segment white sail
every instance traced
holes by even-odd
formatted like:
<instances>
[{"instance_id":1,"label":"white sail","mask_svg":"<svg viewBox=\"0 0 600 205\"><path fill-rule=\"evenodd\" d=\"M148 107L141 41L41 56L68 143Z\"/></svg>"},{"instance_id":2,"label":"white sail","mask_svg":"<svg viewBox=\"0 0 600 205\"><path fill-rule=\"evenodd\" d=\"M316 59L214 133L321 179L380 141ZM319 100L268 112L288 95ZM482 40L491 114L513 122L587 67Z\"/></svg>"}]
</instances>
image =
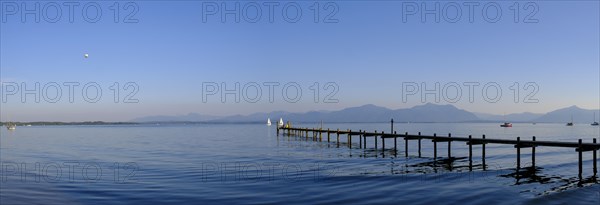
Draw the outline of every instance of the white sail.
<instances>
[{"instance_id":1,"label":"white sail","mask_svg":"<svg viewBox=\"0 0 600 205\"><path fill-rule=\"evenodd\" d=\"M268 118L267 123L268 126L271 126L271 122L270 118Z\"/></svg>"},{"instance_id":2,"label":"white sail","mask_svg":"<svg viewBox=\"0 0 600 205\"><path fill-rule=\"evenodd\" d=\"M281 127L285 124L284 123L282 119L281 117L278 123L278 126Z\"/></svg>"}]
</instances>

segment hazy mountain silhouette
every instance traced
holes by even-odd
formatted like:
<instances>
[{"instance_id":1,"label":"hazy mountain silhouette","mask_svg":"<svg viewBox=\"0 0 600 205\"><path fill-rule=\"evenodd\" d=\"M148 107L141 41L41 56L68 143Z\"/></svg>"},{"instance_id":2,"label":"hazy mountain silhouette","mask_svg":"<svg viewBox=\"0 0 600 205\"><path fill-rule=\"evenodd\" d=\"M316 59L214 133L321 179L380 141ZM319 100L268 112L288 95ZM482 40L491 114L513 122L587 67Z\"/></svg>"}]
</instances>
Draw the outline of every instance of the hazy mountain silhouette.
<instances>
[{"instance_id":1,"label":"hazy mountain silhouette","mask_svg":"<svg viewBox=\"0 0 600 205\"><path fill-rule=\"evenodd\" d=\"M598 114L599 110L593 110L583 109L576 106L573 106L565 108L559 109L548 113L534 120L536 122L562 122L566 123L571 121L571 115L573 118L573 123L589 123L593 122L594 118L594 113L596 113L596 121L599 121L599 117Z\"/></svg>"},{"instance_id":2,"label":"hazy mountain silhouette","mask_svg":"<svg viewBox=\"0 0 600 205\"><path fill-rule=\"evenodd\" d=\"M459 109L452 105L440 105L428 103L427 104L401 109L391 109L370 104L357 107L351 107L336 111L313 111L302 113L293 113L282 111L278 111L267 113L255 113L248 115L235 115L222 117L192 113L186 115L172 116L153 116L143 117L131 120L135 122L242 122L250 122L265 123L269 117L274 123L280 118L294 122L375 122L388 122L392 118L397 122L480 122L485 121L502 122L506 121L511 122L534 122L565 123L570 121L572 115L575 123L592 123L594 112L598 114L599 110L590 110L584 109L574 106L557 110L545 114L527 113L529 112L504 115L499 115L480 113L472 113L465 110ZM600 121L600 116L596 116L596 121Z\"/></svg>"},{"instance_id":3,"label":"hazy mountain silhouette","mask_svg":"<svg viewBox=\"0 0 600 205\"><path fill-rule=\"evenodd\" d=\"M158 122L162 121L175 122L197 121L208 122L264 122L269 117L273 122L281 118L295 122L317 122L321 121L328 122L388 122L392 117L397 122L458 122L475 121L480 120L475 115L467 111L459 109L451 105L443 105L427 104L405 109L400 109L394 110L370 104L361 106L348 108L337 111L312 111L304 113L292 113L280 111L268 113L256 113L248 115L236 115L223 117L207 116L196 114L190 114L183 116L152 116L139 118L132 120L138 122Z\"/></svg>"}]
</instances>

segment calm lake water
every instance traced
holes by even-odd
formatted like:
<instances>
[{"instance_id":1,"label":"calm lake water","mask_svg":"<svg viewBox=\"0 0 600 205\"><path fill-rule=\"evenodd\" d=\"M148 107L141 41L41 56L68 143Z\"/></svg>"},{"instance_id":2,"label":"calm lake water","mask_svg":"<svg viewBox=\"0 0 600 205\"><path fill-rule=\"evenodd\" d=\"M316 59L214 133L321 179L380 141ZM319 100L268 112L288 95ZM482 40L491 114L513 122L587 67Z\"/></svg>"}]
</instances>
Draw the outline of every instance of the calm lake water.
<instances>
[{"instance_id":1,"label":"calm lake water","mask_svg":"<svg viewBox=\"0 0 600 205\"><path fill-rule=\"evenodd\" d=\"M398 157L394 156L392 139L387 140L385 152L374 150L371 138L367 149L358 149L358 138L354 138L352 150L347 147L345 135L341 137L342 144L338 147L333 134L329 144L325 135L322 142L300 137L277 136L275 128L260 124L196 124L190 125L66 126L44 126L18 127L16 131L0 130L0 157L1 165L0 204L145 204L164 203L227 204L313 204L321 203L370 204L410 203L415 204L453 203L458 204L600 204L600 184L592 182L578 183L577 154L572 148L537 147L536 152L536 173L515 178L516 150L510 145L487 145L486 154L487 170L481 168L481 146L474 146L474 170L468 170L468 146L459 142L452 142L453 161L443 160L447 155L446 143L438 143L438 155L442 159L433 166L433 144L428 140L422 140L422 157L418 157L416 141L409 141L409 157L404 157L404 140L398 140ZM600 128L582 124L568 127L563 124L514 124L514 128L501 128L498 124L476 123L413 123L394 125L397 132L448 135L464 137L470 134L479 138L483 133L488 138L514 139L519 135L523 140L536 136L538 140L549 140L575 142L579 139L589 142L600 135ZM330 123L325 128L359 129L389 131L389 123ZM592 153L587 151L584 155L584 179L592 176ZM530 166L530 150L522 149L522 166ZM316 127L316 124L294 124L303 127Z\"/></svg>"}]
</instances>

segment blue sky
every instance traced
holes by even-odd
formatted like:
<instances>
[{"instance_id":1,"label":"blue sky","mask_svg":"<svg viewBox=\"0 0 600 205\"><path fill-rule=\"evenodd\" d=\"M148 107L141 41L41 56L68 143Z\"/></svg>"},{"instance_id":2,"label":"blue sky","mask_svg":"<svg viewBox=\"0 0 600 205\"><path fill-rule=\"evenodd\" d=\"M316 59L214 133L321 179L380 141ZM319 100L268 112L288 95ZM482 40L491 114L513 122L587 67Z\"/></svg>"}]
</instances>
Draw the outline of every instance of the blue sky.
<instances>
[{"instance_id":1,"label":"blue sky","mask_svg":"<svg viewBox=\"0 0 600 205\"><path fill-rule=\"evenodd\" d=\"M519 22L514 22L513 0L497 2L503 12L497 22L489 23L481 13L487 1L474 8L473 22L469 21L465 2L458 2L462 8L460 21L453 23L446 21L442 10L439 23L429 14L423 23L420 14L408 15L406 6L415 2L369 1L335 1L327 6L327 1L319 1L319 22L314 22L313 1L296 1L303 12L297 23L288 23L282 15L282 9L289 1L277 3L273 22L269 22L267 8L260 2L262 18L256 23L246 22L245 17L252 18L256 14L248 1L226 1L225 6L231 9L238 3L249 12L237 23L232 15L227 15L224 24L220 15L209 15L202 9L212 1L139 1L125 9L126 1L97 1L102 15L97 23L86 22L82 13L84 2L74 9L73 23L69 22L67 7L62 7L62 16L58 22L49 24L46 20L55 16L47 1L28 1L24 3L29 9L40 3L40 23L35 22L35 15L27 15L23 24L20 14L12 15L9 1L2 1L2 21L0 25L0 78L3 84L2 119L27 121L42 120L76 121L85 120L122 121L142 116L184 114L192 112L214 115L246 114L279 110L298 112L313 110L334 110L366 104L374 104L391 108L404 108L435 101L432 94L423 102L419 94L410 96L403 102L403 83L424 83L431 90L437 81L442 86L453 83L477 82L481 85L475 88L474 102L468 102L468 87L461 87L463 94L459 102L448 102L441 97L440 104L452 104L465 110L498 114L521 112L546 112L573 105L597 110L600 103L599 1L543 1L526 8L526 1L519 1ZM268 102L267 87L261 86L262 95L258 103L242 99L238 103L228 94L224 104L219 94L207 96L203 103L203 84L224 82L230 90L238 81L242 87L253 83L278 82L273 102ZM6 84L33 87L37 81L42 86L52 83L78 82L73 102L69 102L67 88L62 86L62 96L58 102L50 103L42 97L38 104L30 94L22 103L20 94L6 95ZM283 99L281 87L293 81L302 88L302 96L294 104ZM95 81L103 91L97 103L86 102L82 96L82 86ZM498 102L486 102L481 87L489 83L497 83L503 90ZM138 103L124 103L123 98L132 91L122 88L128 82L134 82L139 90L133 97ZM448 18L455 16L454 9L447 1L427 1L424 5L431 10L438 3L449 11ZM532 81L538 90L533 97L538 103L523 103L524 97L533 90L522 87ZM133 17L138 23L124 23L123 19L134 7L139 9ZM339 88L333 97L338 103L323 103L333 87ZM323 19L336 7L338 12L330 19L337 19L337 23L324 23ZM110 8L115 2L119 4L119 23L114 23L114 11ZM511 86L519 82L519 102L515 103ZM109 88L119 82L119 99L114 103L114 91ZM537 23L522 22L536 7L538 11L529 19L538 19ZM319 82L319 101L315 104L313 86ZM295 14L291 6L286 12L291 19ZM23 2L17 2L18 9L23 9ZM217 8L224 9L222 2L217 2ZM253 89L249 89L249 98L254 97ZM336 86L324 88L331 81ZM488 17L494 16L494 12L488 10ZM449 97L456 94L450 89ZM424 9L419 1L417 8Z\"/></svg>"}]
</instances>

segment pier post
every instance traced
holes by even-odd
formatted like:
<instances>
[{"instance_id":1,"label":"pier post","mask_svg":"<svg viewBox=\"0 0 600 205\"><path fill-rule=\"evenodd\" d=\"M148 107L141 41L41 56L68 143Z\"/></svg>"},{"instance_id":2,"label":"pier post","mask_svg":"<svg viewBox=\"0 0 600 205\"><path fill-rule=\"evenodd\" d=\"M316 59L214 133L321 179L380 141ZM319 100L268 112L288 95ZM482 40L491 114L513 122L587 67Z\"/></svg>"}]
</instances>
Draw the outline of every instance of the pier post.
<instances>
[{"instance_id":1,"label":"pier post","mask_svg":"<svg viewBox=\"0 0 600 205\"><path fill-rule=\"evenodd\" d=\"M597 150L593 150L593 172L595 178L597 174ZM594 138L593 141L594 144L596 144L596 138Z\"/></svg>"},{"instance_id":2,"label":"pier post","mask_svg":"<svg viewBox=\"0 0 600 205\"><path fill-rule=\"evenodd\" d=\"M535 153L536 149L535 151L536 148L535 144L532 147L532 167L535 171ZM533 135L532 140L535 143L536 139L535 135L534 137Z\"/></svg>"},{"instance_id":3,"label":"pier post","mask_svg":"<svg viewBox=\"0 0 600 205\"><path fill-rule=\"evenodd\" d=\"M381 139L382 141L382 150L384 153L385 149L385 139L383 135L385 133L382 131Z\"/></svg>"},{"instance_id":4,"label":"pier post","mask_svg":"<svg viewBox=\"0 0 600 205\"><path fill-rule=\"evenodd\" d=\"M339 130L338 128L336 133L337 137L337 147L339 148L340 141L339 136Z\"/></svg>"},{"instance_id":5,"label":"pier post","mask_svg":"<svg viewBox=\"0 0 600 205\"><path fill-rule=\"evenodd\" d=\"M348 137L348 145L350 150L352 147L352 141L351 132L353 131L349 130Z\"/></svg>"},{"instance_id":6,"label":"pier post","mask_svg":"<svg viewBox=\"0 0 600 205\"><path fill-rule=\"evenodd\" d=\"M278 135L279 137L279 126L276 126L277 137Z\"/></svg>"},{"instance_id":7,"label":"pier post","mask_svg":"<svg viewBox=\"0 0 600 205\"><path fill-rule=\"evenodd\" d=\"M517 173L520 168L520 137L517 137Z\"/></svg>"},{"instance_id":8,"label":"pier post","mask_svg":"<svg viewBox=\"0 0 600 205\"><path fill-rule=\"evenodd\" d=\"M394 154L397 158L397 136L394 136ZM393 134L396 135L396 131L394 131Z\"/></svg>"},{"instance_id":9,"label":"pier post","mask_svg":"<svg viewBox=\"0 0 600 205\"><path fill-rule=\"evenodd\" d=\"M408 141L407 136L408 138L408 132L405 132L405 139L404 137L405 145L405 157L408 157Z\"/></svg>"},{"instance_id":10,"label":"pier post","mask_svg":"<svg viewBox=\"0 0 600 205\"><path fill-rule=\"evenodd\" d=\"M319 130L319 141L323 142L322 141L322 126Z\"/></svg>"},{"instance_id":11,"label":"pier post","mask_svg":"<svg viewBox=\"0 0 600 205\"><path fill-rule=\"evenodd\" d=\"M578 156L579 160L578 165L579 169L578 174L580 180L582 180L582 169L583 165L582 148L582 139L579 139L578 142Z\"/></svg>"},{"instance_id":12,"label":"pier post","mask_svg":"<svg viewBox=\"0 0 600 205\"><path fill-rule=\"evenodd\" d=\"M467 136L469 137L469 170L472 171L472 137L471 135Z\"/></svg>"},{"instance_id":13,"label":"pier post","mask_svg":"<svg viewBox=\"0 0 600 205\"><path fill-rule=\"evenodd\" d=\"M484 140L482 143L482 164L483 170L486 170L485 152L486 144L485 140L486 136L484 135L482 135L482 139Z\"/></svg>"},{"instance_id":14,"label":"pier post","mask_svg":"<svg viewBox=\"0 0 600 205\"><path fill-rule=\"evenodd\" d=\"M391 122L391 132L389 133L394 133L394 126L393 128L394 124L394 121L392 117Z\"/></svg>"},{"instance_id":15,"label":"pier post","mask_svg":"<svg viewBox=\"0 0 600 205\"><path fill-rule=\"evenodd\" d=\"M419 137L418 141L418 156L421 157L421 138ZM418 135L420 136L421 134L421 132L418 132Z\"/></svg>"},{"instance_id":16,"label":"pier post","mask_svg":"<svg viewBox=\"0 0 600 205\"><path fill-rule=\"evenodd\" d=\"M437 137L435 132L433 136L434 137L434 141L433 139L434 145L434 160L437 160L437 143L435 138Z\"/></svg>"},{"instance_id":17,"label":"pier post","mask_svg":"<svg viewBox=\"0 0 600 205\"><path fill-rule=\"evenodd\" d=\"M449 138L448 145L448 157L450 160L451 156L451 141ZM448 137L451 138L451 133L450 134L449 132Z\"/></svg>"},{"instance_id":18,"label":"pier post","mask_svg":"<svg viewBox=\"0 0 600 205\"><path fill-rule=\"evenodd\" d=\"M327 134L327 141L329 144L330 140L330 130L328 127Z\"/></svg>"},{"instance_id":19,"label":"pier post","mask_svg":"<svg viewBox=\"0 0 600 205\"><path fill-rule=\"evenodd\" d=\"M366 136L365 135L366 131L363 131L363 137L362 135L363 139L363 146L365 150L367 147L367 143Z\"/></svg>"},{"instance_id":20,"label":"pier post","mask_svg":"<svg viewBox=\"0 0 600 205\"><path fill-rule=\"evenodd\" d=\"M374 136L375 142L375 150L376 152L378 148L377 143L377 136L376 135ZM376 129L374 133L377 133Z\"/></svg>"},{"instance_id":21,"label":"pier post","mask_svg":"<svg viewBox=\"0 0 600 205\"><path fill-rule=\"evenodd\" d=\"M359 134L359 149L363 147L362 142L362 134ZM362 130L359 130L359 133L362 133Z\"/></svg>"}]
</instances>

